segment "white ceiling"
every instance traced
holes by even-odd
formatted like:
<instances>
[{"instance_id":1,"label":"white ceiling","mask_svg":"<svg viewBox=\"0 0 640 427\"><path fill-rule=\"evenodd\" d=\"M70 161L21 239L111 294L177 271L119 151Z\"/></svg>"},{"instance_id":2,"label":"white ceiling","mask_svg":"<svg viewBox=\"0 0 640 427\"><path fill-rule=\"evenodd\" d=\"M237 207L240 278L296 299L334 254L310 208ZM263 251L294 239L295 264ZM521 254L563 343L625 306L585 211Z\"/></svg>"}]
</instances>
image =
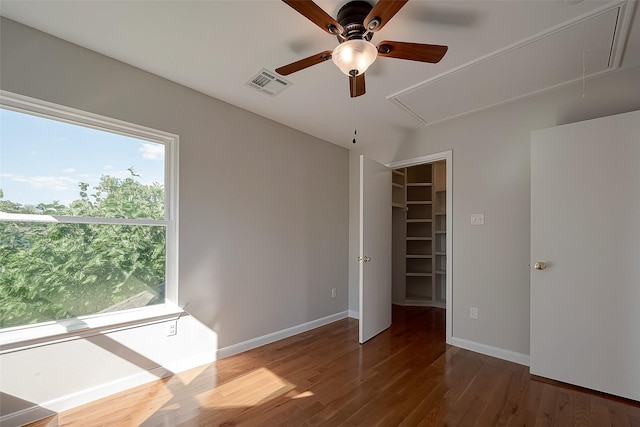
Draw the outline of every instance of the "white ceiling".
<instances>
[{"instance_id":1,"label":"white ceiling","mask_svg":"<svg viewBox=\"0 0 640 427\"><path fill-rule=\"evenodd\" d=\"M348 90L348 79L329 61L287 76L292 85L274 98L247 87L246 83L263 67L270 70L336 46L336 38L328 35L284 3L278 0L244 1L30 1L2 0L0 13L6 17L101 53L330 142L349 148L353 137L354 106ZM424 124L386 98L392 95L610 3L596 0L512 0L490 1L481 0L443 1L410 0L386 26L374 36L373 42L391 40L449 45L449 51L439 64L430 64L379 57L366 74L367 94L356 99L358 145L401 140ZM640 65L640 10L637 0L629 0L635 14L623 58L622 66ZM317 0L317 4L333 17L346 1ZM457 88L447 79L441 79L438 93L454 93ZM467 72L467 85L486 85L479 76ZM559 55L551 54L539 64L563 60ZM431 104L447 104L447 98L425 100ZM535 63L529 73L536 74Z\"/></svg>"}]
</instances>

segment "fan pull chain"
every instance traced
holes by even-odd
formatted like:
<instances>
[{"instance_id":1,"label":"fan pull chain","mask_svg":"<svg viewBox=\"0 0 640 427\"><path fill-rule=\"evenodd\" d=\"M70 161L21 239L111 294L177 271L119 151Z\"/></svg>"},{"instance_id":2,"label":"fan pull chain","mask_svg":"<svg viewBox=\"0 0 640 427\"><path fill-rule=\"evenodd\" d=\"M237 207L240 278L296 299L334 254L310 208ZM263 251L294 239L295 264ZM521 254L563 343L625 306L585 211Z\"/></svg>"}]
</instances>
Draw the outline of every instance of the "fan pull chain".
<instances>
[{"instance_id":1,"label":"fan pull chain","mask_svg":"<svg viewBox=\"0 0 640 427\"><path fill-rule=\"evenodd\" d=\"M355 98L352 99L353 111L353 121L354 133L354 137L352 141L353 144L356 144L357 126L356 107L356 103Z\"/></svg>"}]
</instances>

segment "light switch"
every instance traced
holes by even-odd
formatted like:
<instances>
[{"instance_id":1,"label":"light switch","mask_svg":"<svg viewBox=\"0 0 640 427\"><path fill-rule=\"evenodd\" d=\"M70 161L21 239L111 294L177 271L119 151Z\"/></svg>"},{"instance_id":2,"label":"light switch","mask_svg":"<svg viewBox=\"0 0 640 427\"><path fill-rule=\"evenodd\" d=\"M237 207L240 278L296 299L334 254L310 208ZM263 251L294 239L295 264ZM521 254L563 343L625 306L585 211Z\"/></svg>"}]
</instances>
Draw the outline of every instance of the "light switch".
<instances>
[{"instance_id":1,"label":"light switch","mask_svg":"<svg viewBox=\"0 0 640 427\"><path fill-rule=\"evenodd\" d=\"M484 225L485 222L483 213L479 213L481 214L471 214L471 225Z\"/></svg>"}]
</instances>

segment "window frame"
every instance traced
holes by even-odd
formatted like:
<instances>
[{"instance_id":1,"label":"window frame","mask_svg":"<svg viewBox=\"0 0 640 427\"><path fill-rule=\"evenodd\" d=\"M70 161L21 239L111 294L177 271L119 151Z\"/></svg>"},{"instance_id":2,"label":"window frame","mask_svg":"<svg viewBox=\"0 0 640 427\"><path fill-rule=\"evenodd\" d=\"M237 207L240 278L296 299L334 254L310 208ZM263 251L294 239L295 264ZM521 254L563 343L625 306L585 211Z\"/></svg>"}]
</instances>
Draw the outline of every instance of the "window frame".
<instances>
[{"instance_id":1,"label":"window frame","mask_svg":"<svg viewBox=\"0 0 640 427\"><path fill-rule=\"evenodd\" d=\"M52 342L97 334L107 330L124 328L176 318L183 312L178 306L178 159L179 139L178 135L99 115L6 91L0 89L0 108L126 136L164 145L164 182L165 214L163 220L85 217L0 213L0 221L14 221L40 223L79 223L164 226L166 230L165 279L165 302L151 306L125 310L109 313L97 313L68 319L51 321L0 329L0 354L22 348L48 344Z\"/></svg>"}]
</instances>

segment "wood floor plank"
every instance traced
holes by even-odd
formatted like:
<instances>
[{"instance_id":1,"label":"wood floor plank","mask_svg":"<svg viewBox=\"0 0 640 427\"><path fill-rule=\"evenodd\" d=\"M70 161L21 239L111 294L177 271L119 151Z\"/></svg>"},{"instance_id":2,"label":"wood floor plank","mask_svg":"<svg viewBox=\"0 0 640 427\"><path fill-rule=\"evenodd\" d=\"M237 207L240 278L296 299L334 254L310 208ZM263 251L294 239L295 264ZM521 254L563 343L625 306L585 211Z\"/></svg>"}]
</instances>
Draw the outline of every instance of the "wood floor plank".
<instances>
[{"instance_id":1,"label":"wood floor plank","mask_svg":"<svg viewBox=\"0 0 640 427\"><path fill-rule=\"evenodd\" d=\"M555 414L556 418L555 423L558 425L565 425L569 426L572 425L574 411L573 402L573 394L567 392L563 390L559 390L557 394L556 407Z\"/></svg>"},{"instance_id":2,"label":"wood floor plank","mask_svg":"<svg viewBox=\"0 0 640 427\"><path fill-rule=\"evenodd\" d=\"M557 425L555 422L556 418L558 394L560 390L555 386L548 384L544 384L536 419L535 426L538 427L544 427Z\"/></svg>"},{"instance_id":3,"label":"wood floor plank","mask_svg":"<svg viewBox=\"0 0 640 427\"><path fill-rule=\"evenodd\" d=\"M525 425L534 426L538 417L540 409L540 405L542 401L542 392L543 394L545 383L532 382L530 385L530 389L528 403L527 401L528 407L527 416Z\"/></svg>"},{"instance_id":4,"label":"wood floor plank","mask_svg":"<svg viewBox=\"0 0 640 427\"><path fill-rule=\"evenodd\" d=\"M628 411L624 404L613 400L606 402L609 409L609 415L613 425L621 427L631 427L631 420L630 415L634 415Z\"/></svg>"},{"instance_id":5,"label":"wood floor plank","mask_svg":"<svg viewBox=\"0 0 640 427\"><path fill-rule=\"evenodd\" d=\"M609 427L612 425L611 420L609 415L609 411L606 399L598 396L591 396L589 400L590 400L590 410L592 418L592 422L594 426L601 427Z\"/></svg>"},{"instance_id":6,"label":"wood floor plank","mask_svg":"<svg viewBox=\"0 0 640 427\"><path fill-rule=\"evenodd\" d=\"M442 309L393 306L393 326L365 344L358 344L358 321L353 319L345 319L320 328L117 394L34 423L29 427L142 426L148 427L199 426L394 426L547 426L640 427L640 403L553 382L532 378L527 367L447 345L445 341L445 313Z\"/></svg>"},{"instance_id":7,"label":"wood floor plank","mask_svg":"<svg viewBox=\"0 0 640 427\"><path fill-rule=\"evenodd\" d=\"M528 371L525 367L513 364L512 370L509 376L509 380L505 390L506 399L496 422L496 426L525 425L526 421L535 410L532 406L532 402L539 402L536 398L535 387L533 387L530 381Z\"/></svg>"},{"instance_id":8,"label":"wood floor plank","mask_svg":"<svg viewBox=\"0 0 640 427\"><path fill-rule=\"evenodd\" d=\"M591 413L591 396L583 392L578 392L573 395L573 416L572 425L577 426L592 427L590 426L599 427L598 424L593 425L593 417Z\"/></svg>"}]
</instances>

